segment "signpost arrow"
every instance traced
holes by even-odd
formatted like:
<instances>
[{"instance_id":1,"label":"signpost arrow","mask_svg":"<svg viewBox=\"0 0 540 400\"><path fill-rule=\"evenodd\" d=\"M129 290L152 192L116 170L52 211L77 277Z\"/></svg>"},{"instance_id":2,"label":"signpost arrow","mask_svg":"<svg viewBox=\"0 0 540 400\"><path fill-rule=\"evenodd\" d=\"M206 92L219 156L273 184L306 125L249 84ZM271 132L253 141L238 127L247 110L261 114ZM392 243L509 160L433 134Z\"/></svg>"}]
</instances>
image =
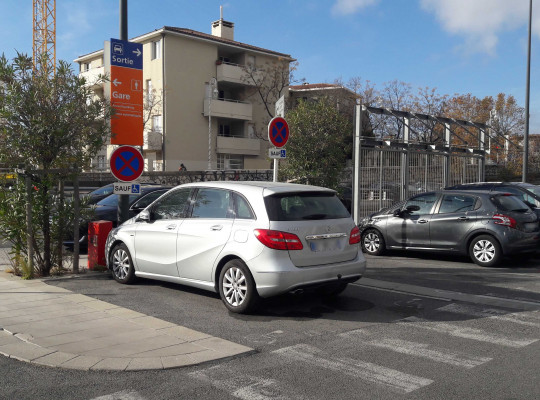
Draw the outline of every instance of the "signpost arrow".
<instances>
[{"instance_id":1,"label":"signpost arrow","mask_svg":"<svg viewBox=\"0 0 540 400\"><path fill-rule=\"evenodd\" d=\"M119 84L122 84L122 82L121 82L116 79L112 82L115 86L121 85Z\"/></svg>"},{"instance_id":2,"label":"signpost arrow","mask_svg":"<svg viewBox=\"0 0 540 400\"><path fill-rule=\"evenodd\" d=\"M137 47L137 49L132 52L136 54L137 54L138 58L142 53L141 52Z\"/></svg>"}]
</instances>

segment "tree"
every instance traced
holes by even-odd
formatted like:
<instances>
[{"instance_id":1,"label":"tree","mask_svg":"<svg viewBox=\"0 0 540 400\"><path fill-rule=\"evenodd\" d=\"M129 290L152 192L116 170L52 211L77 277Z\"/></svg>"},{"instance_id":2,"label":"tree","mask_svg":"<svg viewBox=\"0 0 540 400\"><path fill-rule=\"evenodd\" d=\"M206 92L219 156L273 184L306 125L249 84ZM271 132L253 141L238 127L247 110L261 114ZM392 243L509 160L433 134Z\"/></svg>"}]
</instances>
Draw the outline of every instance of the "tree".
<instances>
[{"instance_id":1,"label":"tree","mask_svg":"<svg viewBox=\"0 0 540 400\"><path fill-rule=\"evenodd\" d=\"M60 61L54 76L49 76L45 70L34 70L31 57L19 53L11 64L3 54L0 58L0 81L3 89L0 98L0 161L10 165L24 164L28 170L39 170L40 174L35 180L36 191L34 213L40 217L39 229L35 229L36 235L41 235L41 248L36 249L38 263L42 275L48 275L52 267L51 258L51 221L54 216L50 212L55 209L50 191L62 177L58 170L63 170L75 166L79 168L88 167L91 159L106 142L110 136L109 121L111 109L106 100L94 97L89 85L81 78L74 74L68 63Z\"/></svg>"},{"instance_id":2,"label":"tree","mask_svg":"<svg viewBox=\"0 0 540 400\"><path fill-rule=\"evenodd\" d=\"M351 152L346 138L352 135L352 122L347 118L339 113L335 106L327 99L323 98L315 102L311 101L300 101L296 108L287 113L287 119L290 129L290 136L287 146L287 160L280 172L287 179L300 183L320 185L338 190L341 175L346 165L346 155Z\"/></svg>"}]
</instances>

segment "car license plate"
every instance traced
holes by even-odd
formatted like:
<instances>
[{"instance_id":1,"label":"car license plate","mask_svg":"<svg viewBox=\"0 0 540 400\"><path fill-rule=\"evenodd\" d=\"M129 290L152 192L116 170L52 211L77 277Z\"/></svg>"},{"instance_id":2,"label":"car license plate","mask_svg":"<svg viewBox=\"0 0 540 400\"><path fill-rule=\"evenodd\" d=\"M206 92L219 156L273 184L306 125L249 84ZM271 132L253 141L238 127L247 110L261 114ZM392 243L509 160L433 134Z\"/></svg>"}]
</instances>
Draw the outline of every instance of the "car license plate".
<instances>
[{"instance_id":1,"label":"car license plate","mask_svg":"<svg viewBox=\"0 0 540 400\"><path fill-rule=\"evenodd\" d=\"M316 240L310 241L310 249L314 252L337 251L343 250L344 246L344 240L335 239L325 240Z\"/></svg>"}]
</instances>

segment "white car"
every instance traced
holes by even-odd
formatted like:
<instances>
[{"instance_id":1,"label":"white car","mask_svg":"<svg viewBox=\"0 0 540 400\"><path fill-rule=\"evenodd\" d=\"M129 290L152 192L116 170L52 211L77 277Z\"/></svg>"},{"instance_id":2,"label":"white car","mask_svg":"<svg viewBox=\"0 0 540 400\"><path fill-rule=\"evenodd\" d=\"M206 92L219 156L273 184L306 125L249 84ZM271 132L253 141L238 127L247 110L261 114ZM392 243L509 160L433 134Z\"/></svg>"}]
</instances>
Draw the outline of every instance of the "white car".
<instances>
[{"instance_id":1,"label":"white car","mask_svg":"<svg viewBox=\"0 0 540 400\"><path fill-rule=\"evenodd\" d=\"M254 309L259 299L312 287L328 295L340 294L349 283L358 280L365 271L366 262L360 247L360 231L333 190L319 187L285 183L259 182L201 182L177 186L159 198L138 215L111 231L106 242L106 257L108 266L117 282L130 284L138 277L154 279L183 284L219 293L226 307L233 312L245 313Z\"/></svg>"}]
</instances>

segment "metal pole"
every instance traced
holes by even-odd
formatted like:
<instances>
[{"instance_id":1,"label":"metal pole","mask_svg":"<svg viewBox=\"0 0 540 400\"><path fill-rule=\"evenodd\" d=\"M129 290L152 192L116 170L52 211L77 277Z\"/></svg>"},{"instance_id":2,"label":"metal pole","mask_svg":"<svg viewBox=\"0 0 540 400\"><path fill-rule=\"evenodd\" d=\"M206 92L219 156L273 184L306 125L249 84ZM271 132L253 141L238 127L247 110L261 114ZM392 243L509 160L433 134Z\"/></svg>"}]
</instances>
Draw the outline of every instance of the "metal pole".
<instances>
[{"instance_id":1,"label":"metal pole","mask_svg":"<svg viewBox=\"0 0 540 400\"><path fill-rule=\"evenodd\" d=\"M127 15L128 9L127 0L120 0L120 29L119 33L120 37L120 40L128 40L128 26Z\"/></svg>"},{"instance_id":2,"label":"metal pole","mask_svg":"<svg viewBox=\"0 0 540 400\"><path fill-rule=\"evenodd\" d=\"M129 218L129 195L125 194L118 195L117 222L118 220L118 226ZM127 0L120 0L120 40L128 40L128 29L127 14L128 16L127 7Z\"/></svg>"},{"instance_id":3,"label":"metal pole","mask_svg":"<svg viewBox=\"0 0 540 400\"><path fill-rule=\"evenodd\" d=\"M528 47L527 66L526 89L525 121L525 130L524 137L523 156L522 183L527 181L528 166L529 134L529 114L530 92L530 76L531 54L531 36L532 14L532 0L530 0L529 5L528 37Z\"/></svg>"},{"instance_id":4,"label":"metal pole","mask_svg":"<svg viewBox=\"0 0 540 400\"><path fill-rule=\"evenodd\" d=\"M361 146L362 124L361 118L362 108L358 103L355 107L355 115L354 148L354 167L353 190L353 203L351 209L354 220L357 225L360 221L360 214L359 216L360 206L360 178Z\"/></svg>"},{"instance_id":5,"label":"metal pole","mask_svg":"<svg viewBox=\"0 0 540 400\"><path fill-rule=\"evenodd\" d=\"M278 168L279 164L278 159L274 159L273 166L273 182L278 182Z\"/></svg>"}]
</instances>

